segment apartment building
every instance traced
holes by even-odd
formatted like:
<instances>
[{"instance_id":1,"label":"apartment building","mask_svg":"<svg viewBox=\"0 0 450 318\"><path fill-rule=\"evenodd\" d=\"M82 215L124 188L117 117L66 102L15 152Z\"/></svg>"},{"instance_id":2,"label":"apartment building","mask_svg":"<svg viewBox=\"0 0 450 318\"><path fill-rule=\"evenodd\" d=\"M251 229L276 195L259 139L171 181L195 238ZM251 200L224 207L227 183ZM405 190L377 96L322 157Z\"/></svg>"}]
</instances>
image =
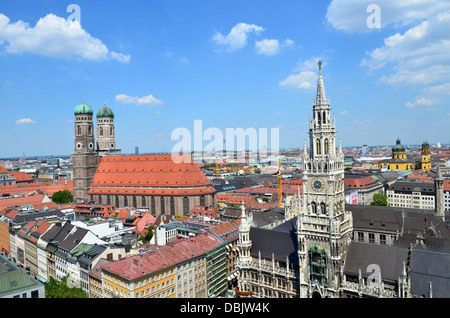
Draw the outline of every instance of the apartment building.
<instances>
[{"instance_id":1,"label":"apartment building","mask_svg":"<svg viewBox=\"0 0 450 318\"><path fill-rule=\"evenodd\" d=\"M182 298L203 297L213 297L218 296L224 283L226 289L226 263L224 242L211 234L204 233L185 239L178 239L163 246L146 244L139 248L138 253L118 261L112 262L101 267L102 293L104 297L133 298L171 298L178 297ZM225 269L223 275L217 275L223 267Z\"/></svg>"},{"instance_id":2,"label":"apartment building","mask_svg":"<svg viewBox=\"0 0 450 318\"><path fill-rule=\"evenodd\" d=\"M419 182L403 180L399 180L390 186L386 191L389 206L428 210L435 210L435 201L436 197L435 184L432 182Z\"/></svg>"}]
</instances>

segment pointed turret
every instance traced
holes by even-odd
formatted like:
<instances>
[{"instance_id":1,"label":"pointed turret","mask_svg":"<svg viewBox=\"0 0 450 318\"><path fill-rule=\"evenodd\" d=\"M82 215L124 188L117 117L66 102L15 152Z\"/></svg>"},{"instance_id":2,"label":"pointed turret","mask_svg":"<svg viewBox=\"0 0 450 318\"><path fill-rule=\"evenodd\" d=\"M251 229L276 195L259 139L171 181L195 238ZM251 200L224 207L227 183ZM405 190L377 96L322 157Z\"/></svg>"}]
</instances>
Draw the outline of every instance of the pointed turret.
<instances>
[{"instance_id":1,"label":"pointed turret","mask_svg":"<svg viewBox=\"0 0 450 318\"><path fill-rule=\"evenodd\" d=\"M317 88L317 92L315 101L315 105L328 105L326 96L325 91L322 74L321 68L322 66L322 61L319 60L318 64L319 66L319 74Z\"/></svg>"}]
</instances>

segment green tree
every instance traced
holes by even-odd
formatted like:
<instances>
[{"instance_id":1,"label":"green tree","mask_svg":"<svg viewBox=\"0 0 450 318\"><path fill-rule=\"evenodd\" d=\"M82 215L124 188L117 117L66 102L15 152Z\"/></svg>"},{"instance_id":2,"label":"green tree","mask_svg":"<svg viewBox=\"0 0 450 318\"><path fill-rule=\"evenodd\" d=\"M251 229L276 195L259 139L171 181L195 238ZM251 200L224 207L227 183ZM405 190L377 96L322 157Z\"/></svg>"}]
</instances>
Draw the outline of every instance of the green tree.
<instances>
[{"instance_id":1,"label":"green tree","mask_svg":"<svg viewBox=\"0 0 450 318\"><path fill-rule=\"evenodd\" d=\"M387 194L382 190L379 191L373 195L373 200L371 203L371 205L378 206L389 206L387 198Z\"/></svg>"},{"instance_id":2,"label":"green tree","mask_svg":"<svg viewBox=\"0 0 450 318\"><path fill-rule=\"evenodd\" d=\"M62 204L71 203L73 202L73 197L72 193L68 190L63 190L61 191L55 192L52 197L52 201L58 204Z\"/></svg>"},{"instance_id":3,"label":"green tree","mask_svg":"<svg viewBox=\"0 0 450 318\"><path fill-rule=\"evenodd\" d=\"M148 229L147 233L143 236L138 239L141 240L142 243L149 243L151 239L152 238L154 233L154 229L153 226L150 226Z\"/></svg>"},{"instance_id":4,"label":"green tree","mask_svg":"<svg viewBox=\"0 0 450 318\"><path fill-rule=\"evenodd\" d=\"M67 282L69 275L63 277L60 282L51 277L49 281L45 283L45 290L47 298L87 298L86 294L81 287L78 287L74 284L69 281L69 283Z\"/></svg>"}]
</instances>

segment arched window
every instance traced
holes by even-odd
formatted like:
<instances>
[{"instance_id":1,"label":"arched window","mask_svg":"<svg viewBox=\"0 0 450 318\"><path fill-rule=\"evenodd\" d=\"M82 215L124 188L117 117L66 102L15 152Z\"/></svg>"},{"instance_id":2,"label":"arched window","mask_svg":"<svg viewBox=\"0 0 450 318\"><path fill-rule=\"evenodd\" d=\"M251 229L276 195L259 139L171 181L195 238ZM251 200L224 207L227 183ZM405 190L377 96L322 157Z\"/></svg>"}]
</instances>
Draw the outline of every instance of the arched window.
<instances>
[{"instance_id":1,"label":"arched window","mask_svg":"<svg viewBox=\"0 0 450 318\"><path fill-rule=\"evenodd\" d=\"M321 115L319 111L318 116L318 124L321 125Z\"/></svg>"},{"instance_id":2,"label":"arched window","mask_svg":"<svg viewBox=\"0 0 450 318\"><path fill-rule=\"evenodd\" d=\"M155 198L153 197L151 197L151 211L152 213L156 213L156 205Z\"/></svg>"},{"instance_id":3,"label":"arched window","mask_svg":"<svg viewBox=\"0 0 450 318\"><path fill-rule=\"evenodd\" d=\"M77 135L81 135L81 128L78 124L77 129Z\"/></svg>"},{"instance_id":4,"label":"arched window","mask_svg":"<svg viewBox=\"0 0 450 318\"><path fill-rule=\"evenodd\" d=\"M316 153L317 155L321 155L321 143L319 139L317 139L316 142Z\"/></svg>"},{"instance_id":5,"label":"arched window","mask_svg":"<svg viewBox=\"0 0 450 318\"><path fill-rule=\"evenodd\" d=\"M164 215L165 213L165 204L164 197L161 197L160 200L161 211L161 215Z\"/></svg>"},{"instance_id":6,"label":"arched window","mask_svg":"<svg viewBox=\"0 0 450 318\"><path fill-rule=\"evenodd\" d=\"M133 207L137 208L137 201L135 196L134 195L132 199L133 205Z\"/></svg>"},{"instance_id":7,"label":"arched window","mask_svg":"<svg viewBox=\"0 0 450 318\"><path fill-rule=\"evenodd\" d=\"M175 214L175 201L173 197L171 197L170 200L170 212L173 217Z\"/></svg>"},{"instance_id":8,"label":"arched window","mask_svg":"<svg viewBox=\"0 0 450 318\"><path fill-rule=\"evenodd\" d=\"M116 194L115 199L115 206L117 207L121 206L119 204L119 198Z\"/></svg>"},{"instance_id":9,"label":"arched window","mask_svg":"<svg viewBox=\"0 0 450 318\"><path fill-rule=\"evenodd\" d=\"M92 135L92 125L89 125L88 128L88 135Z\"/></svg>"},{"instance_id":10,"label":"arched window","mask_svg":"<svg viewBox=\"0 0 450 318\"><path fill-rule=\"evenodd\" d=\"M110 135L112 138L113 134L113 129L114 128L110 127Z\"/></svg>"},{"instance_id":11,"label":"arched window","mask_svg":"<svg viewBox=\"0 0 450 318\"><path fill-rule=\"evenodd\" d=\"M98 204L100 204L101 206L102 202L102 198L100 194L98 197Z\"/></svg>"},{"instance_id":12,"label":"arched window","mask_svg":"<svg viewBox=\"0 0 450 318\"><path fill-rule=\"evenodd\" d=\"M185 214L189 213L189 199L188 197L184 197L183 200L183 213Z\"/></svg>"},{"instance_id":13,"label":"arched window","mask_svg":"<svg viewBox=\"0 0 450 318\"><path fill-rule=\"evenodd\" d=\"M126 195L124 197L124 206L128 206L128 199Z\"/></svg>"},{"instance_id":14,"label":"arched window","mask_svg":"<svg viewBox=\"0 0 450 318\"><path fill-rule=\"evenodd\" d=\"M203 194L201 197L200 195L200 204L201 206L205 206L205 198Z\"/></svg>"},{"instance_id":15,"label":"arched window","mask_svg":"<svg viewBox=\"0 0 450 318\"><path fill-rule=\"evenodd\" d=\"M325 203L321 202L323 203L320 204L321 214L326 214L326 208Z\"/></svg>"},{"instance_id":16,"label":"arched window","mask_svg":"<svg viewBox=\"0 0 450 318\"><path fill-rule=\"evenodd\" d=\"M328 139L325 139L324 144L324 154L327 155L329 151L329 144Z\"/></svg>"},{"instance_id":17,"label":"arched window","mask_svg":"<svg viewBox=\"0 0 450 318\"><path fill-rule=\"evenodd\" d=\"M326 124L327 120L326 122L326 113L324 110L323 115L323 119L322 119L324 124Z\"/></svg>"},{"instance_id":18,"label":"arched window","mask_svg":"<svg viewBox=\"0 0 450 318\"><path fill-rule=\"evenodd\" d=\"M315 202L312 202L311 205L311 211L313 214L317 214L317 207Z\"/></svg>"},{"instance_id":19,"label":"arched window","mask_svg":"<svg viewBox=\"0 0 450 318\"><path fill-rule=\"evenodd\" d=\"M146 207L146 200L145 196L142 196L142 200L141 203L142 207Z\"/></svg>"},{"instance_id":20,"label":"arched window","mask_svg":"<svg viewBox=\"0 0 450 318\"><path fill-rule=\"evenodd\" d=\"M111 204L111 200L109 194L107 197L107 205L110 205Z\"/></svg>"},{"instance_id":21,"label":"arched window","mask_svg":"<svg viewBox=\"0 0 450 318\"><path fill-rule=\"evenodd\" d=\"M101 126L99 130L99 135L102 136L103 136L103 129Z\"/></svg>"}]
</instances>

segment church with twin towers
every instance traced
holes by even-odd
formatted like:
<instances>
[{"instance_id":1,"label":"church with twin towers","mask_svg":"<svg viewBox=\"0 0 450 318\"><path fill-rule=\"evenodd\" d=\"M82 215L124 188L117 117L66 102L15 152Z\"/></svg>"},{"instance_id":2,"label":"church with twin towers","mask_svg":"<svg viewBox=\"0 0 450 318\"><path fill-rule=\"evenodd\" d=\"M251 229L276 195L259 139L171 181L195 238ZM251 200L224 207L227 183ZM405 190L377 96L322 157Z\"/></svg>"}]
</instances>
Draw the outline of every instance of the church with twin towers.
<instances>
[{"instance_id":1,"label":"church with twin towers","mask_svg":"<svg viewBox=\"0 0 450 318\"><path fill-rule=\"evenodd\" d=\"M173 217L188 214L195 206L217 206L216 190L194 161L187 158L179 163L174 162L170 154L163 154L123 155L116 143L116 130L114 122L115 114L111 108L104 106L98 109L95 115L92 107L84 101L75 107L74 112L75 119L74 130L73 176L73 194L75 203L87 205L105 205L117 207L130 207L146 210L156 217L163 216ZM96 119L96 125L94 125L94 115Z\"/></svg>"}]
</instances>

